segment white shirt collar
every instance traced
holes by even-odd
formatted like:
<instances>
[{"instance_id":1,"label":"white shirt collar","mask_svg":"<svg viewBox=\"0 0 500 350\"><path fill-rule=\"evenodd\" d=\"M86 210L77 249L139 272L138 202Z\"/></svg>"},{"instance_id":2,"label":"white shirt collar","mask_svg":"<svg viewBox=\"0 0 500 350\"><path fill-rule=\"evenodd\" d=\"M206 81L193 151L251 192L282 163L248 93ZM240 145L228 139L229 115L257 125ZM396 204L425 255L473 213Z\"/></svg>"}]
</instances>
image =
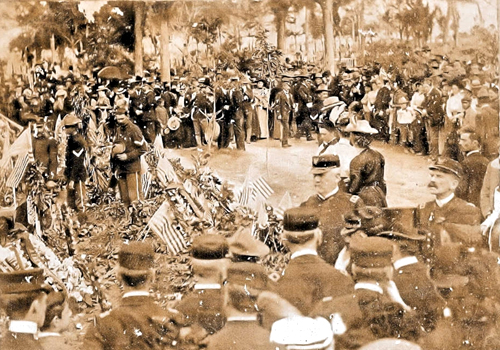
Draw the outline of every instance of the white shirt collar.
<instances>
[{"instance_id":1,"label":"white shirt collar","mask_svg":"<svg viewBox=\"0 0 500 350\"><path fill-rule=\"evenodd\" d=\"M318 194L318 197L323 200L325 200L331 197L336 194L339 190L339 187L338 187L329 193L324 197L322 195Z\"/></svg>"},{"instance_id":2,"label":"white shirt collar","mask_svg":"<svg viewBox=\"0 0 500 350\"><path fill-rule=\"evenodd\" d=\"M38 335L39 338L54 337L61 337L61 334L56 332L40 332Z\"/></svg>"},{"instance_id":3,"label":"white shirt collar","mask_svg":"<svg viewBox=\"0 0 500 350\"><path fill-rule=\"evenodd\" d=\"M132 292L128 292L124 293L122 298L132 297L137 296L150 296L149 292L145 291L130 291Z\"/></svg>"},{"instance_id":4,"label":"white shirt collar","mask_svg":"<svg viewBox=\"0 0 500 350\"><path fill-rule=\"evenodd\" d=\"M354 289L357 290L361 289L364 290L368 290L379 293L380 294L384 294L383 291L382 286L381 288L378 284L371 282L359 282L355 284Z\"/></svg>"},{"instance_id":5,"label":"white shirt collar","mask_svg":"<svg viewBox=\"0 0 500 350\"><path fill-rule=\"evenodd\" d=\"M341 137L338 142L340 144L348 145L351 146L350 141L348 139Z\"/></svg>"},{"instance_id":6,"label":"white shirt collar","mask_svg":"<svg viewBox=\"0 0 500 350\"><path fill-rule=\"evenodd\" d=\"M316 251L312 249L306 248L307 249L303 249L296 252L291 255L291 259L294 259L301 256L309 255L313 255L317 256L318 255L317 251Z\"/></svg>"},{"instance_id":7,"label":"white shirt collar","mask_svg":"<svg viewBox=\"0 0 500 350\"><path fill-rule=\"evenodd\" d=\"M221 285L217 283L198 283L194 285L194 289L196 290L205 289L221 289Z\"/></svg>"},{"instance_id":8,"label":"white shirt collar","mask_svg":"<svg viewBox=\"0 0 500 350\"><path fill-rule=\"evenodd\" d=\"M231 317L231 316L227 318L227 322L234 321L257 321L257 315L247 315L243 316L243 315L241 316L235 316Z\"/></svg>"},{"instance_id":9,"label":"white shirt collar","mask_svg":"<svg viewBox=\"0 0 500 350\"><path fill-rule=\"evenodd\" d=\"M403 258L402 258L395 261L393 265L396 270L406 266L418 263L418 259L414 256L408 256Z\"/></svg>"},{"instance_id":10,"label":"white shirt collar","mask_svg":"<svg viewBox=\"0 0 500 350\"><path fill-rule=\"evenodd\" d=\"M454 197L454 192L447 197L441 200L437 199L436 200L437 205L440 207L442 207L450 202Z\"/></svg>"},{"instance_id":11,"label":"white shirt collar","mask_svg":"<svg viewBox=\"0 0 500 350\"><path fill-rule=\"evenodd\" d=\"M9 326L9 331L12 333L16 333L31 334L35 335L38 331L38 327L37 323L30 321L11 320Z\"/></svg>"},{"instance_id":12,"label":"white shirt collar","mask_svg":"<svg viewBox=\"0 0 500 350\"><path fill-rule=\"evenodd\" d=\"M468 156L475 153L480 153L480 151L478 150L474 150L467 152L466 156L467 155Z\"/></svg>"}]
</instances>

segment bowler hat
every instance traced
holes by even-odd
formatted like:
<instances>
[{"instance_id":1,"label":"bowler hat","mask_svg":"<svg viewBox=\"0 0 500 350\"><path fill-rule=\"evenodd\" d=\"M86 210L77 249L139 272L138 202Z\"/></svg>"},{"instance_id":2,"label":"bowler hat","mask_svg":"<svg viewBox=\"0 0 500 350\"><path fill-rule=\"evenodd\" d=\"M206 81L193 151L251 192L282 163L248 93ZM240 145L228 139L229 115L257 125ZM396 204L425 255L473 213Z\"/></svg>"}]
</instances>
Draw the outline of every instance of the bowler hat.
<instances>
[{"instance_id":1,"label":"bowler hat","mask_svg":"<svg viewBox=\"0 0 500 350\"><path fill-rule=\"evenodd\" d=\"M135 241L133 241L127 244L123 244L118 254L118 261L121 268L124 268L129 270L140 271L148 270L154 267L154 251L151 245L147 243Z\"/></svg>"},{"instance_id":2,"label":"bowler hat","mask_svg":"<svg viewBox=\"0 0 500 350\"><path fill-rule=\"evenodd\" d=\"M315 235L312 231L319 227L319 220L314 210L306 208L300 207L286 210L284 213L283 224L283 237L292 243L300 244L308 241Z\"/></svg>"},{"instance_id":3,"label":"bowler hat","mask_svg":"<svg viewBox=\"0 0 500 350\"><path fill-rule=\"evenodd\" d=\"M228 243L225 237L217 234L206 234L196 237L193 241L191 247L191 256L196 259L221 259L225 257L229 250Z\"/></svg>"},{"instance_id":4,"label":"bowler hat","mask_svg":"<svg viewBox=\"0 0 500 350\"><path fill-rule=\"evenodd\" d=\"M439 157L433 165L429 166L429 169L438 171L454 175L460 178L463 176L463 169L461 165L456 161L446 157Z\"/></svg>"},{"instance_id":5,"label":"bowler hat","mask_svg":"<svg viewBox=\"0 0 500 350\"><path fill-rule=\"evenodd\" d=\"M312 166L311 173L315 175L324 173L332 169L339 168L340 166L340 161L339 156L331 154L323 154L325 155L313 156L312 159Z\"/></svg>"}]
</instances>

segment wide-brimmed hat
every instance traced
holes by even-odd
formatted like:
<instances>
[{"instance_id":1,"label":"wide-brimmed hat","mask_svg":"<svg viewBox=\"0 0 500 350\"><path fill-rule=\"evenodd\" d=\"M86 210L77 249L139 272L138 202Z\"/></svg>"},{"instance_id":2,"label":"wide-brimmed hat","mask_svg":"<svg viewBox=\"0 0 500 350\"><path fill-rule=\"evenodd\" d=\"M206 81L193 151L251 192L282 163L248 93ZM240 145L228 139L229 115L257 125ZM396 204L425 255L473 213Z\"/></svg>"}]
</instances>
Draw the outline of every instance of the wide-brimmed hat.
<instances>
[{"instance_id":1,"label":"wide-brimmed hat","mask_svg":"<svg viewBox=\"0 0 500 350\"><path fill-rule=\"evenodd\" d=\"M81 123L81 120L73 113L66 115L63 120L65 128L66 127L68 127L75 126Z\"/></svg>"},{"instance_id":2,"label":"wide-brimmed hat","mask_svg":"<svg viewBox=\"0 0 500 350\"><path fill-rule=\"evenodd\" d=\"M378 131L372 127L371 126L367 120L358 120L355 124L351 123L350 124L346 126L345 131L348 132L360 133L373 135L378 133Z\"/></svg>"},{"instance_id":3,"label":"wide-brimmed hat","mask_svg":"<svg viewBox=\"0 0 500 350\"><path fill-rule=\"evenodd\" d=\"M173 116L174 117L170 117L167 123L167 127L172 131L178 130L179 129L181 124L181 120L177 117Z\"/></svg>"},{"instance_id":4,"label":"wide-brimmed hat","mask_svg":"<svg viewBox=\"0 0 500 350\"><path fill-rule=\"evenodd\" d=\"M323 108L332 107L344 104L344 102L339 100L340 99L336 96L332 96L327 98L323 101Z\"/></svg>"},{"instance_id":5,"label":"wide-brimmed hat","mask_svg":"<svg viewBox=\"0 0 500 350\"><path fill-rule=\"evenodd\" d=\"M60 96L67 97L67 91L63 89L59 89L55 94L55 96L56 98Z\"/></svg>"}]
</instances>

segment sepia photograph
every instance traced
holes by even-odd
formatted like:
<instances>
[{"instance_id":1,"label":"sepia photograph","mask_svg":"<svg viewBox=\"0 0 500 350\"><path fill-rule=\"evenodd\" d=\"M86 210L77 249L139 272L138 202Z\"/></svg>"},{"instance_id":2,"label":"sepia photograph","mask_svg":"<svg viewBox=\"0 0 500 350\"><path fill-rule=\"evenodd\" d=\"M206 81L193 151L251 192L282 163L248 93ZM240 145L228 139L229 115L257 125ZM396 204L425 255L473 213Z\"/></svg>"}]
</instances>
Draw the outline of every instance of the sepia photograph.
<instances>
[{"instance_id":1,"label":"sepia photograph","mask_svg":"<svg viewBox=\"0 0 500 350\"><path fill-rule=\"evenodd\" d=\"M0 350L500 350L500 0L0 0Z\"/></svg>"}]
</instances>

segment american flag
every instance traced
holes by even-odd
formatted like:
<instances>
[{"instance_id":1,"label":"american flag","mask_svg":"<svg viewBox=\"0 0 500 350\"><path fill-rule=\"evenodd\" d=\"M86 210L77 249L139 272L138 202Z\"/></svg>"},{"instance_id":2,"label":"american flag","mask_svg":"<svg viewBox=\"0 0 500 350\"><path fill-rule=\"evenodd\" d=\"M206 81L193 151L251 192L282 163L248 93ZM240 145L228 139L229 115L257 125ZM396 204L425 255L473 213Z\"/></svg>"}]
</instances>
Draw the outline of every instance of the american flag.
<instances>
[{"instance_id":1,"label":"american flag","mask_svg":"<svg viewBox=\"0 0 500 350\"><path fill-rule=\"evenodd\" d=\"M249 180L247 179L244 184L239 194L238 201L240 205L245 207L248 206L252 196L253 190L252 183L247 181Z\"/></svg>"},{"instance_id":2,"label":"american flag","mask_svg":"<svg viewBox=\"0 0 500 350\"><path fill-rule=\"evenodd\" d=\"M187 248L187 243L181 231L172 224L173 219L169 202L164 202L158 209L154 215L151 218L148 225L152 232L156 234L167 246L168 250L175 255Z\"/></svg>"},{"instance_id":3,"label":"american flag","mask_svg":"<svg viewBox=\"0 0 500 350\"><path fill-rule=\"evenodd\" d=\"M6 182L6 187L16 188L19 184L23 177L29 163L34 161L32 153L28 151L24 154L19 156L11 173Z\"/></svg>"},{"instance_id":4,"label":"american flag","mask_svg":"<svg viewBox=\"0 0 500 350\"><path fill-rule=\"evenodd\" d=\"M147 198L149 191L152 179L152 174L148 171L141 175L142 185L142 191L144 198Z\"/></svg>"},{"instance_id":5,"label":"american flag","mask_svg":"<svg viewBox=\"0 0 500 350\"><path fill-rule=\"evenodd\" d=\"M268 199L274 192L274 191L265 179L261 176L254 182L253 183L252 199L255 200L259 194L261 196L265 199Z\"/></svg>"}]
</instances>

